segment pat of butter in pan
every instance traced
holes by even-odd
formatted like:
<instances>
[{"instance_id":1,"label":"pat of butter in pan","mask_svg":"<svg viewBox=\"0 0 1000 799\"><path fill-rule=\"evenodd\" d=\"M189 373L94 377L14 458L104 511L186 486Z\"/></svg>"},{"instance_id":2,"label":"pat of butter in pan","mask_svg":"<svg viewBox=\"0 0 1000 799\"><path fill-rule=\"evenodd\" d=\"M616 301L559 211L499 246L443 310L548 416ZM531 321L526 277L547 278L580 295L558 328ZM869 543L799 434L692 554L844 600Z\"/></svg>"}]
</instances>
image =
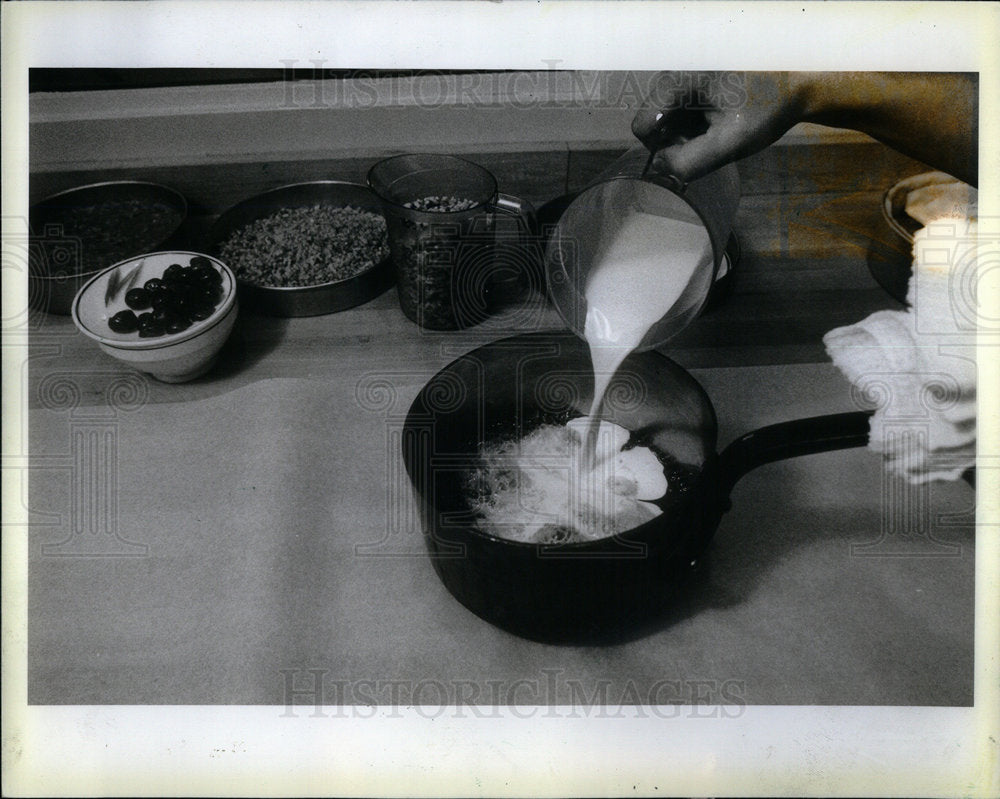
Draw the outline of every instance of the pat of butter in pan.
<instances>
[{"instance_id":1,"label":"pat of butter in pan","mask_svg":"<svg viewBox=\"0 0 1000 799\"><path fill-rule=\"evenodd\" d=\"M613 481L615 493L627 492L640 500L650 501L661 498L667 492L667 482L662 465L653 452L644 446L622 451L629 438L628 430L601 419L597 433L596 454L592 471L602 475L607 473L607 479ZM577 433L583 441L590 423L590 417L579 417L568 422L567 427ZM633 483L635 487L633 492L628 486Z\"/></svg>"}]
</instances>

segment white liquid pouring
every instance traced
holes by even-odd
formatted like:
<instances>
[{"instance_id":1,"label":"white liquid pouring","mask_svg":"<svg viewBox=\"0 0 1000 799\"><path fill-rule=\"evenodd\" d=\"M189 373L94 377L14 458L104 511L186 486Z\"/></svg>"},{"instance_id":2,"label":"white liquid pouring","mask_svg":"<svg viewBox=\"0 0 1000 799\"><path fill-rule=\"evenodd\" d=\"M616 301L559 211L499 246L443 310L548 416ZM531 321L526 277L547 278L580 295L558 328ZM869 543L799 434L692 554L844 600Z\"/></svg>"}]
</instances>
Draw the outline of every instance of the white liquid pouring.
<instances>
[{"instance_id":1,"label":"white liquid pouring","mask_svg":"<svg viewBox=\"0 0 1000 799\"><path fill-rule=\"evenodd\" d=\"M571 420L564 426L546 425L515 442L508 441L484 448L482 464L473 482L478 492L473 504L486 531L501 538L546 544L599 539L635 528L663 512L655 502L669 490L662 463L652 450L640 446L624 449L630 432L600 417L606 392L625 358L642 343L648 331L664 318L686 322L691 309L700 302L711 283L713 252L708 233L691 210L677 209L687 220L629 210L621 221L613 218L614 230L598 243L585 287L587 306L584 335L590 349L595 377L594 396L588 416Z\"/></svg>"},{"instance_id":2,"label":"white liquid pouring","mask_svg":"<svg viewBox=\"0 0 1000 799\"><path fill-rule=\"evenodd\" d=\"M594 395L583 448L584 468L594 465L601 410L608 387L623 361L642 341L649 329L672 311L682 312L700 299L699 281L691 279L698 273L710 276L713 257L711 242L703 225L632 210L597 256L588 276L585 292L588 305L584 334L590 348L595 377Z\"/></svg>"}]
</instances>

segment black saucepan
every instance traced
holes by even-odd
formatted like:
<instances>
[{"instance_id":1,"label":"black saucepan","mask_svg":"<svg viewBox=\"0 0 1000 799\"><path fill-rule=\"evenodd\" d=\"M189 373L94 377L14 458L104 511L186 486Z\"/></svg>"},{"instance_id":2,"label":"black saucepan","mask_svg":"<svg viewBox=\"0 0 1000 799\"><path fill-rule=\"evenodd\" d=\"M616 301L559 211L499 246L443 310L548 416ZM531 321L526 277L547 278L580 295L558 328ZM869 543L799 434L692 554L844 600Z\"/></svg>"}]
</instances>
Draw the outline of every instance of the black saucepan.
<instances>
[{"instance_id":1,"label":"black saucepan","mask_svg":"<svg viewBox=\"0 0 1000 799\"><path fill-rule=\"evenodd\" d=\"M663 460L672 488L661 502L664 513L644 525L602 540L560 544L526 543L495 537L480 530L470 504L469 482L484 442L523 436L541 424L564 421L588 413L593 391L593 372L587 344L570 333L541 332L496 341L460 357L440 371L423 387L410 408L402 438L403 458L420 507L426 545L434 567L447 589L466 607L493 624L528 638L563 642L586 641L649 619L651 614L663 613L706 551L738 478L758 465L788 457L865 445L870 413L858 411L781 423L746 434L716 454L717 421L709 396L688 372L658 352L632 353L618 370L607 393L602 416L630 431L632 442L651 447Z\"/></svg>"}]
</instances>

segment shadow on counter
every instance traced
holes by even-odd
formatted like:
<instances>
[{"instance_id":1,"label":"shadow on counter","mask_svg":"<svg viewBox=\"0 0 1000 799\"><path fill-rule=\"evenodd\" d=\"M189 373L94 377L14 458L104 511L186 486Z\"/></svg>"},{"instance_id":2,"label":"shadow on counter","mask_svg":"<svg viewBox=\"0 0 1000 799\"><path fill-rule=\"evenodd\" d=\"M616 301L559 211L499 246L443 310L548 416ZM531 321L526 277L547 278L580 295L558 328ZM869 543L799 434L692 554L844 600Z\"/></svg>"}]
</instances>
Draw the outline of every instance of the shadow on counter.
<instances>
[{"instance_id":1,"label":"shadow on counter","mask_svg":"<svg viewBox=\"0 0 1000 799\"><path fill-rule=\"evenodd\" d=\"M269 317L247 312L241 309L232 333L220 352L218 361L210 372L196 381L192 385L200 383L208 384L214 380L234 378L252 367L280 346L285 337L289 322L286 318Z\"/></svg>"}]
</instances>

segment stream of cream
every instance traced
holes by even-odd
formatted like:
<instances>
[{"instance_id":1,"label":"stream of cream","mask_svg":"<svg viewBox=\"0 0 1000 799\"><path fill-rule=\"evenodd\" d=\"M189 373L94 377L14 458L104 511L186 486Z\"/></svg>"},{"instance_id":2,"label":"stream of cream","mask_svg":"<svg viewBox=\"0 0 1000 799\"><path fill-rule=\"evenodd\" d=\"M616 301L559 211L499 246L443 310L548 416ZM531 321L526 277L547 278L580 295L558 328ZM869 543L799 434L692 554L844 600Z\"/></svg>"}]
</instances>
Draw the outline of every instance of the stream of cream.
<instances>
[{"instance_id":1,"label":"stream of cream","mask_svg":"<svg viewBox=\"0 0 1000 799\"><path fill-rule=\"evenodd\" d=\"M481 467L475 472L473 505L486 531L502 538L546 544L593 540L633 529L663 512L656 502L668 492L667 476L657 454L642 445L626 448L631 432L600 416L607 390L625 358L641 343L651 327L665 317L689 318L685 312L702 298L705 285L711 276L712 248L707 232L701 224L630 210L598 249L585 286L587 309L584 334L591 352L595 383L590 415L570 420L566 425L544 425L523 438L483 447Z\"/></svg>"},{"instance_id":2,"label":"stream of cream","mask_svg":"<svg viewBox=\"0 0 1000 799\"><path fill-rule=\"evenodd\" d=\"M623 361L641 342L651 327L681 302L694 274L699 270L711 268L713 254L710 240L704 227L694 223L633 211L627 215L613 237L597 256L586 283L585 294L588 305L584 333L591 352L595 380L594 393L583 449L584 467L594 464L601 409L609 384Z\"/></svg>"}]
</instances>

